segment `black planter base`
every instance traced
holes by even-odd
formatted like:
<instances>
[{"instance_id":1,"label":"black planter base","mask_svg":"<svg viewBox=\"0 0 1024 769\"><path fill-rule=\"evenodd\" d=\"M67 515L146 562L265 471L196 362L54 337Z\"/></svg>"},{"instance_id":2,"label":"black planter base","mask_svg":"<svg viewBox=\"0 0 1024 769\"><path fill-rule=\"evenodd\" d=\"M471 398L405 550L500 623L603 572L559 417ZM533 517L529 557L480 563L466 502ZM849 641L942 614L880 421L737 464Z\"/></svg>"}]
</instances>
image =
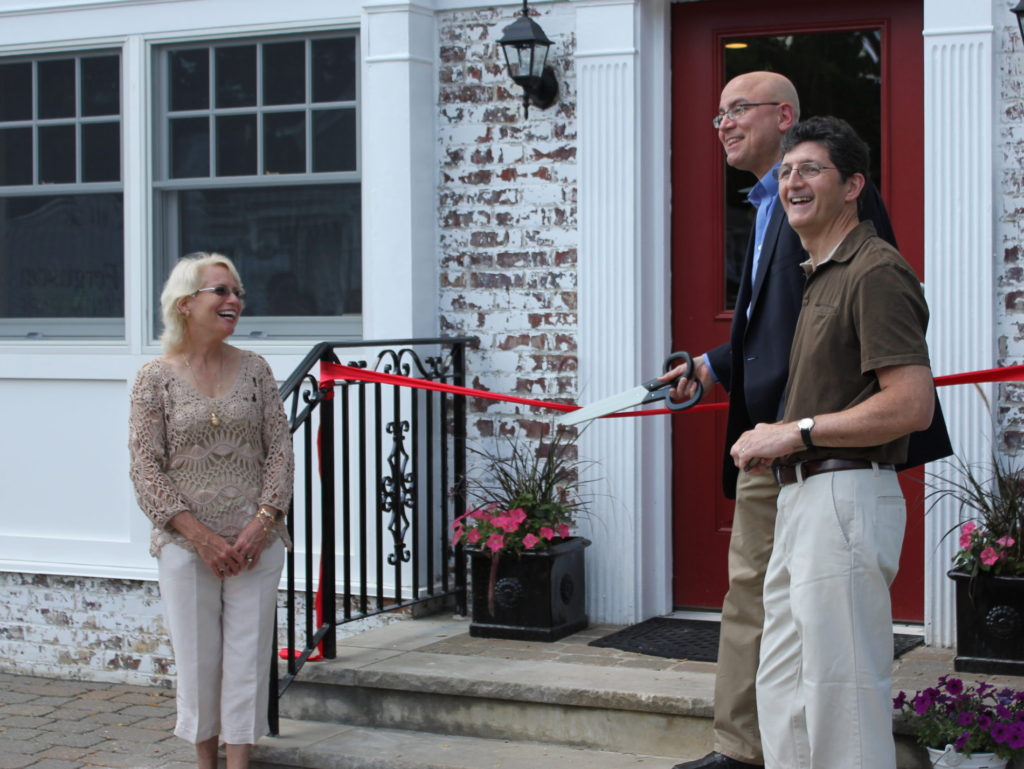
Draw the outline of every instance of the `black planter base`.
<instances>
[{"instance_id":1,"label":"black planter base","mask_svg":"<svg viewBox=\"0 0 1024 769\"><path fill-rule=\"evenodd\" d=\"M573 537L546 550L515 555L502 555L495 580L493 610L491 614L488 596L492 561L490 552L470 551L472 588L472 620L469 630L471 636L548 642L557 640L586 628L584 550L591 542L581 537Z\"/></svg>"},{"instance_id":2,"label":"black planter base","mask_svg":"<svg viewBox=\"0 0 1024 769\"><path fill-rule=\"evenodd\" d=\"M957 652L954 660L954 669L960 672L1024 676L1024 645L1021 641L1024 630L1024 577L998 577L982 574L972 579L969 574L952 569L947 575L956 582Z\"/></svg>"},{"instance_id":3,"label":"black planter base","mask_svg":"<svg viewBox=\"0 0 1024 769\"><path fill-rule=\"evenodd\" d=\"M1003 659L958 655L954 659L954 670L958 672L983 673L997 675L1024 676L1024 661L1014 661Z\"/></svg>"}]
</instances>

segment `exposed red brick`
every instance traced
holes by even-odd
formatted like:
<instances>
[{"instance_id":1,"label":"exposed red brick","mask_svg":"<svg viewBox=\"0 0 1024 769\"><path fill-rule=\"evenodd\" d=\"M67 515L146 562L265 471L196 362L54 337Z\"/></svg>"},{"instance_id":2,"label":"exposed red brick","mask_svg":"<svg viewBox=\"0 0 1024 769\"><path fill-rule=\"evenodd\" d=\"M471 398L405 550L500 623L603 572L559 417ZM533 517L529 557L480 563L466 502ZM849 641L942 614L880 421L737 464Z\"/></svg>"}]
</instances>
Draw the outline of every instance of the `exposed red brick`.
<instances>
[{"instance_id":1,"label":"exposed red brick","mask_svg":"<svg viewBox=\"0 0 1024 769\"><path fill-rule=\"evenodd\" d=\"M528 345L530 341L530 334L519 334L507 336L498 343L498 348L502 350L509 350Z\"/></svg>"},{"instance_id":2,"label":"exposed red brick","mask_svg":"<svg viewBox=\"0 0 1024 769\"><path fill-rule=\"evenodd\" d=\"M439 52L439 57L442 62L447 63L464 61L466 57L466 49L461 46L441 46Z\"/></svg>"},{"instance_id":3,"label":"exposed red brick","mask_svg":"<svg viewBox=\"0 0 1024 769\"><path fill-rule=\"evenodd\" d=\"M563 146L546 153L535 149L533 151L533 159L537 160L544 159L562 160L563 161L574 160L576 156L576 148L569 146Z\"/></svg>"},{"instance_id":4,"label":"exposed red brick","mask_svg":"<svg viewBox=\"0 0 1024 769\"><path fill-rule=\"evenodd\" d=\"M470 239L471 244L476 247L494 247L506 244L509 240L509 234L507 231L501 233L493 231L478 231L472 233Z\"/></svg>"},{"instance_id":5,"label":"exposed red brick","mask_svg":"<svg viewBox=\"0 0 1024 769\"><path fill-rule=\"evenodd\" d=\"M1005 307L1008 312L1015 313L1024 312L1024 291L1015 291L1007 294L1005 298Z\"/></svg>"},{"instance_id":6,"label":"exposed red brick","mask_svg":"<svg viewBox=\"0 0 1024 769\"><path fill-rule=\"evenodd\" d=\"M459 177L461 182L468 184L476 184L483 185L490 184L492 179L492 171L482 169L467 173Z\"/></svg>"}]
</instances>

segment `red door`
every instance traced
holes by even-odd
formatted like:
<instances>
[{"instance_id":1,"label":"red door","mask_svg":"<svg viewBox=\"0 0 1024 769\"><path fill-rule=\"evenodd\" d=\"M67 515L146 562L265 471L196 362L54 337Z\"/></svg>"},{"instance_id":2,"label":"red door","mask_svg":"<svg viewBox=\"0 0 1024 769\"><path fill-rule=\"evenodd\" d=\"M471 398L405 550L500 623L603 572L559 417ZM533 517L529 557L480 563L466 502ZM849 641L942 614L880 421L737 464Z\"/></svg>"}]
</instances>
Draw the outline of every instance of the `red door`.
<instances>
[{"instance_id":1,"label":"red door","mask_svg":"<svg viewBox=\"0 0 1024 769\"><path fill-rule=\"evenodd\" d=\"M828 4L815 0L792 0L767 4L759 0L708 0L673 5L673 348L700 352L728 340L733 301L753 210L743 199L753 175L727 168L710 118L717 112L719 93L731 76L756 69L772 69L791 77L800 95L802 117L831 114L848 119L872 147L874 176L888 207L902 254L923 277L923 55L921 2L863 0L855 4ZM725 426L724 414L703 412L677 416L673 422L674 478L674 595L676 606L719 609L727 587L726 557L733 505L721 495L721 471ZM923 618L923 510L920 473L903 481L909 516L899 576L893 587L894 615L900 620L919 621ZM726 399L719 387L714 400Z\"/></svg>"}]
</instances>

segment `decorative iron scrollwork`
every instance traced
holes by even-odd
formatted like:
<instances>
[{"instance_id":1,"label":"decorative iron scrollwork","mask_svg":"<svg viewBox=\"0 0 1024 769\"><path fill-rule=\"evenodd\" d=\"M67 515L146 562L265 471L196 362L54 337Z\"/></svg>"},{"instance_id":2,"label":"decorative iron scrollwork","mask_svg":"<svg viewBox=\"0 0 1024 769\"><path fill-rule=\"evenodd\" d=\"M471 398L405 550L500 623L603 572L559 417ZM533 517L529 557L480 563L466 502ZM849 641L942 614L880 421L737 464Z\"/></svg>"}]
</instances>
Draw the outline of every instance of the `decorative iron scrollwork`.
<instances>
[{"instance_id":1,"label":"decorative iron scrollwork","mask_svg":"<svg viewBox=\"0 0 1024 769\"><path fill-rule=\"evenodd\" d=\"M381 509L386 513L390 513L388 528L392 535L394 550L387 558L389 565L396 565L399 561L408 562L411 558L411 554L405 542L405 537L410 525L407 512L413 509L415 502L415 473L408 472L409 456L405 448L405 435L410 429L409 421L389 422L386 427L388 433L393 436L392 448L388 458L389 474L382 479L380 490L381 494Z\"/></svg>"}]
</instances>

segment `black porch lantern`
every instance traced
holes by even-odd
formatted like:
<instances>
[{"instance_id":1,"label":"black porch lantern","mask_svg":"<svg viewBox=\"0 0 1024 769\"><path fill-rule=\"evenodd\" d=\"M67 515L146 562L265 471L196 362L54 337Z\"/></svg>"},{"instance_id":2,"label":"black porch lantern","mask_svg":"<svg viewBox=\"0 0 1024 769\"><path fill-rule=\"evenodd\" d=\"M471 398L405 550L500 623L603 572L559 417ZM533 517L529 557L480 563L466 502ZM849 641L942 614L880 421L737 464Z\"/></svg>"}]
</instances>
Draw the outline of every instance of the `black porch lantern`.
<instances>
[{"instance_id":1,"label":"black porch lantern","mask_svg":"<svg viewBox=\"0 0 1024 769\"><path fill-rule=\"evenodd\" d=\"M526 0L523 0L523 8L522 15L506 28L499 42L503 49L509 73L515 83L524 88L524 111L527 118L530 102L542 109L549 107L557 99L558 85L553 69L545 64L549 49L552 44L540 26L530 18Z\"/></svg>"},{"instance_id":2,"label":"black porch lantern","mask_svg":"<svg viewBox=\"0 0 1024 769\"><path fill-rule=\"evenodd\" d=\"M1020 0L1015 7L1010 10L1016 15L1016 16L1022 39L1024 39L1024 0Z\"/></svg>"}]
</instances>

